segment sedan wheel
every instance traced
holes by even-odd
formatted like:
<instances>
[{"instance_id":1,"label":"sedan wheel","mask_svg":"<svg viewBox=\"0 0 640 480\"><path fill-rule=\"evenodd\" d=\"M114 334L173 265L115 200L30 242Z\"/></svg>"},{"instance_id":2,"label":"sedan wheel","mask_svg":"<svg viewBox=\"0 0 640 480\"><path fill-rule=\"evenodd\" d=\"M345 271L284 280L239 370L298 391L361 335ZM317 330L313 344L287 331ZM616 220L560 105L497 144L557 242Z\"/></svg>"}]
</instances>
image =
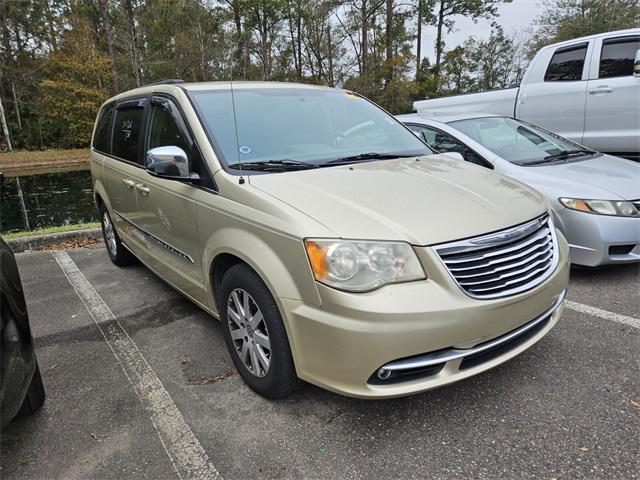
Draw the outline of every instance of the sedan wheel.
<instances>
[{"instance_id":1,"label":"sedan wheel","mask_svg":"<svg viewBox=\"0 0 640 480\"><path fill-rule=\"evenodd\" d=\"M271 343L266 323L259 307L248 292L240 288L236 288L229 294L227 305L227 321L230 334L237 354L249 372L258 377L265 377L269 371L271 363Z\"/></svg>"}]
</instances>

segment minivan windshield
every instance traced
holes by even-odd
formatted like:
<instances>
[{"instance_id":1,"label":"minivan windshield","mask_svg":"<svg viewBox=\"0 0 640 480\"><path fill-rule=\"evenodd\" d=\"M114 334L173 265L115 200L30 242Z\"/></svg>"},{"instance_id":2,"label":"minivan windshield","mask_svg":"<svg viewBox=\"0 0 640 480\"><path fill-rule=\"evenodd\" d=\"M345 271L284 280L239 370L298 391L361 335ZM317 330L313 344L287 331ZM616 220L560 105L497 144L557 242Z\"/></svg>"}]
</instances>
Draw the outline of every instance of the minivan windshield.
<instances>
[{"instance_id":1,"label":"minivan windshield","mask_svg":"<svg viewBox=\"0 0 640 480\"><path fill-rule=\"evenodd\" d=\"M585 148L569 140L558 136L533 125L506 117L484 117L447 122L450 125L506 160L519 165L531 165L571 159L583 159L597 154L597 152Z\"/></svg>"},{"instance_id":2,"label":"minivan windshield","mask_svg":"<svg viewBox=\"0 0 640 480\"><path fill-rule=\"evenodd\" d=\"M234 86L233 96L228 89L189 92L201 119L211 138L227 165L237 169L240 164L249 169L263 166L294 169L363 161L432 154L431 150L399 122L369 101L354 94L337 90L283 87L247 88Z\"/></svg>"}]
</instances>

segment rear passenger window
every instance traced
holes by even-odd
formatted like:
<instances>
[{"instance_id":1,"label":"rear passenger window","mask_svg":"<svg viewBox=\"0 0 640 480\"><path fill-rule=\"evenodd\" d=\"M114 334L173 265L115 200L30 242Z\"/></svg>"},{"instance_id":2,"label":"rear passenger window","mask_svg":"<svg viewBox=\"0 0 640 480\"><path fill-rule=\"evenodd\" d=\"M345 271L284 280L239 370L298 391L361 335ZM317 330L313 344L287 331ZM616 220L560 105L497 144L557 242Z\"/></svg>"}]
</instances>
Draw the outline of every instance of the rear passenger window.
<instances>
[{"instance_id":1,"label":"rear passenger window","mask_svg":"<svg viewBox=\"0 0 640 480\"><path fill-rule=\"evenodd\" d=\"M607 78L625 76L631 76L633 73L633 69L636 52L640 47L640 37L611 39L603 42L599 70L599 78Z\"/></svg>"},{"instance_id":2,"label":"rear passenger window","mask_svg":"<svg viewBox=\"0 0 640 480\"><path fill-rule=\"evenodd\" d=\"M95 150L105 153L111 153L111 140L110 136L111 132L111 121L114 107L114 103L111 103L104 106L101 110L98 118L92 145Z\"/></svg>"},{"instance_id":3,"label":"rear passenger window","mask_svg":"<svg viewBox=\"0 0 640 480\"><path fill-rule=\"evenodd\" d=\"M582 75L587 48L587 43L582 45L559 49L555 52L548 67L544 77L544 81L577 81L582 79Z\"/></svg>"},{"instance_id":4,"label":"rear passenger window","mask_svg":"<svg viewBox=\"0 0 640 480\"><path fill-rule=\"evenodd\" d=\"M145 100L134 100L118 105L117 110L115 115L113 139L113 155L132 162L142 163L138 155L139 149L139 139L142 128L142 123L144 116L144 110Z\"/></svg>"}]
</instances>

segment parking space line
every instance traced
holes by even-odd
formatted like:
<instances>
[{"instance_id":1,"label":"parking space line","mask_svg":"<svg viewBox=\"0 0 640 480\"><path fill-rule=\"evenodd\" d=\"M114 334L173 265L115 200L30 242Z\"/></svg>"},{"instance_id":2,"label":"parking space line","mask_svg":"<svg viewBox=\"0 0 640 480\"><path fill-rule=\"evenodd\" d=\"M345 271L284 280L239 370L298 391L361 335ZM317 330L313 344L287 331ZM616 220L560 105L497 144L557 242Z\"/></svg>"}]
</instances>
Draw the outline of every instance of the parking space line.
<instances>
[{"instance_id":1,"label":"parking space line","mask_svg":"<svg viewBox=\"0 0 640 480\"><path fill-rule=\"evenodd\" d=\"M631 326L640 329L640 319L625 315L612 312L588 305L567 300L565 302L566 307L572 310L601 318L607 320Z\"/></svg>"},{"instance_id":2,"label":"parking space line","mask_svg":"<svg viewBox=\"0 0 640 480\"><path fill-rule=\"evenodd\" d=\"M134 342L106 304L75 263L65 251L51 252L74 290L85 306L123 370L149 416L161 442L177 474L180 479L218 479L222 478L180 412L167 391Z\"/></svg>"}]
</instances>

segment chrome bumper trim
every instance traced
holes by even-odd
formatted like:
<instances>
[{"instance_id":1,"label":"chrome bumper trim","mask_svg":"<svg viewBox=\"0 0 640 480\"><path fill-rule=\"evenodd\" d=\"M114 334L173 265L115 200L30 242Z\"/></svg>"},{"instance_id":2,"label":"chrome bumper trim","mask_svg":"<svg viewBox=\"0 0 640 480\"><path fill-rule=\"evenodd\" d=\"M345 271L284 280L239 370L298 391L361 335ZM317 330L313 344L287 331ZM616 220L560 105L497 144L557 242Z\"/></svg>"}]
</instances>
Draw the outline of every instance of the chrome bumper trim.
<instances>
[{"instance_id":1,"label":"chrome bumper trim","mask_svg":"<svg viewBox=\"0 0 640 480\"><path fill-rule=\"evenodd\" d=\"M380 370L393 371L401 371L427 367L474 355L501 345L508 342L530 330L551 316L560 306L566 295L566 290L564 290L549 308L543 313L537 317L518 328L506 334L491 340L487 341L469 349L464 349L450 348L410 358L393 361L381 367Z\"/></svg>"}]
</instances>

